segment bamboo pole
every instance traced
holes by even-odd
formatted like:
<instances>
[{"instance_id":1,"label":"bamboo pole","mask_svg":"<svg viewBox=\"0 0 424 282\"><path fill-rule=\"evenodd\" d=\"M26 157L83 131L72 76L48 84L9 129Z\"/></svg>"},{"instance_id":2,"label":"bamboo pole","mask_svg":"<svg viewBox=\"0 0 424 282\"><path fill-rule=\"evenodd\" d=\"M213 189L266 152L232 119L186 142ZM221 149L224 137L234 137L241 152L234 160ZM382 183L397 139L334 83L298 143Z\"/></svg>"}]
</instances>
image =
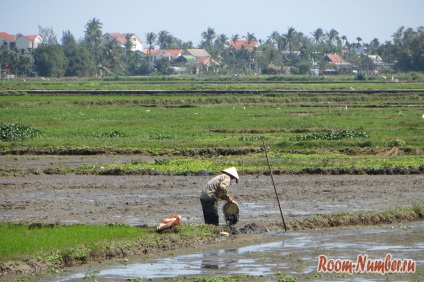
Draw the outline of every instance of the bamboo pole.
<instances>
[{"instance_id":1,"label":"bamboo pole","mask_svg":"<svg viewBox=\"0 0 424 282\"><path fill-rule=\"evenodd\" d=\"M279 199L279 198L275 184L269 159L268 157L267 148L266 148L264 140L263 141L263 145L265 152L266 157L269 170L273 185L275 193L279 208L283 224L285 232L286 230L287 232L287 227L284 218L283 213Z\"/></svg>"}]
</instances>

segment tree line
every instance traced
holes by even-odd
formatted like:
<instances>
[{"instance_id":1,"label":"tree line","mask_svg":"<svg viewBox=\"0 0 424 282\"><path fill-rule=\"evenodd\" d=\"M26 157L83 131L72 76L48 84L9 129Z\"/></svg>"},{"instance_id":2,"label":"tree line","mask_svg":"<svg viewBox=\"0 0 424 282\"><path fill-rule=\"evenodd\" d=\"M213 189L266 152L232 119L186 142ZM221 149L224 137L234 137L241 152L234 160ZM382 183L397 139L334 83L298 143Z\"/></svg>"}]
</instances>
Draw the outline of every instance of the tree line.
<instances>
[{"instance_id":1,"label":"tree line","mask_svg":"<svg viewBox=\"0 0 424 282\"><path fill-rule=\"evenodd\" d=\"M204 48L210 53L215 63L209 67L208 71L221 74L245 74L270 71L271 65L280 70L289 67L292 74L308 74L311 68L325 68L327 63L322 60L325 54L339 54L352 65L360 66L361 70L371 70L375 67L369 57L357 51L361 48L367 48L366 54L380 55L384 62L394 67L383 71L424 71L424 27L406 28L402 26L392 35L393 40L382 43L376 38L367 44L360 37L350 40L334 29L328 31L318 28L308 35L298 31L293 27L289 27L286 32L273 32L265 39L257 39L253 33L242 35L234 34L229 37L224 34L217 34L213 28L209 27L201 35L202 41L195 47L191 41L185 42L173 36L170 32L163 30L156 33L148 31L145 35L145 43L148 49L183 49ZM74 76L79 77L108 76L125 76L148 75L152 73L172 74L171 62L165 60L157 61L152 69L145 57L132 51L131 34L127 34L126 44L123 49L115 40L105 40L102 30L102 24L99 19L93 18L86 23L83 39L77 40L69 30L63 31L60 44L52 28L39 27L39 34L43 39L43 43L35 49L28 50L30 56L26 55L26 50L8 50L4 45L0 50L0 65L3 69L7 68L10 73L24 76L37 74L41 76L52 77ZM230 45L230 41L235 42L243 38L247 43L258 42L258 46L250 50L242 47L237 49Z\"/></svg>"}]
</instances>

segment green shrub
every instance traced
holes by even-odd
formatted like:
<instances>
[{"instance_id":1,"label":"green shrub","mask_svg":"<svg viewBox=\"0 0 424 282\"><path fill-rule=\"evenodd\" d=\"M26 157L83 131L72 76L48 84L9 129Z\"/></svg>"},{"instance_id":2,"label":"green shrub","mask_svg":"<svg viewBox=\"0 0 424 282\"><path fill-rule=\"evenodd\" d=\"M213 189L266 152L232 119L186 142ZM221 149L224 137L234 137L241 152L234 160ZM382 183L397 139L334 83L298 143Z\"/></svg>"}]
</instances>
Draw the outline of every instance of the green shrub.
<instances>
[{"instance_id":1,"label":"green shrub","mask_svg":"<svg viewBox=\"0 0 424 282\"><path fill-rule=\"evenodd\" d=\"M406 142L404 140L398 139L394 139L396 140L392 140L389 142L387 144L388 147L401 147L406 145Z\"/></svg>"}]
</instances>

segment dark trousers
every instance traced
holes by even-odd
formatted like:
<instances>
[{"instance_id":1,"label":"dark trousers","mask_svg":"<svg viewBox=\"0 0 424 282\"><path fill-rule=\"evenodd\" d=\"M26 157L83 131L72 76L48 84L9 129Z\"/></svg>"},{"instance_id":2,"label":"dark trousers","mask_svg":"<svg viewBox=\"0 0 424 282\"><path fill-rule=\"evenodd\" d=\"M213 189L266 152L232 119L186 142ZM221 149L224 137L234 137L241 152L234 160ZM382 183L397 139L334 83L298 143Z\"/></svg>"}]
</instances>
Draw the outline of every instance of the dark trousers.
<instances>
[{"instance_id":1,"label":"dark trousers","mask_svg":"<svg viewBox=\"0 0 424 282\"><path fill-rule=\"evenodd\" d=\"M219 224L218 205L218 201L216 200L208 200L200 199L203 211L204 218L205 224L210 224L218 226Z\"/></svg>"}]
</instances>

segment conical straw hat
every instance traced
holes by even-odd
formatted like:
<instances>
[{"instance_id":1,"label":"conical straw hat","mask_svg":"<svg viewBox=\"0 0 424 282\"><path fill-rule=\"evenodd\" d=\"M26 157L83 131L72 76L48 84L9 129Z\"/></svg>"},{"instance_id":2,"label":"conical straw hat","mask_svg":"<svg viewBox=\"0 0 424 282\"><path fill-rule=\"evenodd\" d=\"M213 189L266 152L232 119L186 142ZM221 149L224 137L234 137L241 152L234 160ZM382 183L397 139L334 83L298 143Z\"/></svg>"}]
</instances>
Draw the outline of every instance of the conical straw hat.
<instances>
[{"instance_id":1,"label":"conical straw hat","mask_svg":"<svg viewBox=\"0 0 424 282\"><path fill-rule=\"evenodd\" d=\"M225 173L226 173L232 176L238 180L239 180L239 177L237 171L235 167L232 167L228 168L224 170L221 171Z\"/></svg>"}]
</instances>

